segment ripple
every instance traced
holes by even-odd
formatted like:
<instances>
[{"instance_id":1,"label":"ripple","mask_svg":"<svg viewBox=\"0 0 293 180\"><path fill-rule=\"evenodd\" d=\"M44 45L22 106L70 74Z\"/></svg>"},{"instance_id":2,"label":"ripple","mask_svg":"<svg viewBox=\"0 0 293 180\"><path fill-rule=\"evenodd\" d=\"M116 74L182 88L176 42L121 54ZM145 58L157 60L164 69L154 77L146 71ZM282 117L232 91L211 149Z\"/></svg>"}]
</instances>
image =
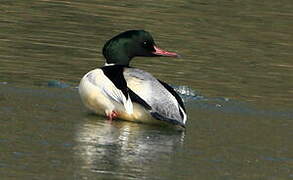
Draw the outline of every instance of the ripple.
<instances>
[{"instance_id":1,"label":"ripple","mask_svg":"<svg viewBox=\"0 0 293 180\"><path fill-rule=\"evenodd\" d=\"M205 97L201 95L194 90L187 86L183 86L171 85L171 86L180 96L183 100L185 102L195 100L203 100Z\"/></svg>"},{"instance_id":2,"label":"ripple","mask_svg":"<svg viewBox=\"0 0 293 180\"><path fill-rule=\"evenodd\" d=\"M4 81L2 82L0 82L0 85L7 85L9 83Z\"/></svg>"},{"instance_id":3,"label":"ripple","mask_svg":"<svg viewBox=\"0 0 293 180\"><path fill-rule=\"evenodd\" d=\"M231 99L224 97L206 97L198 93L194 90L187 86L181 86L171 85L174 89L179 95L183 100L187 107L188 107L192 109L203 109L212 111L216 111L226 113L236 113L241 115L250 116L257 116L276 117L293 118L293 112L287 111L268 110L260 109L255 108L248 104L247 103Z\"/></svg>"}]
</instances>

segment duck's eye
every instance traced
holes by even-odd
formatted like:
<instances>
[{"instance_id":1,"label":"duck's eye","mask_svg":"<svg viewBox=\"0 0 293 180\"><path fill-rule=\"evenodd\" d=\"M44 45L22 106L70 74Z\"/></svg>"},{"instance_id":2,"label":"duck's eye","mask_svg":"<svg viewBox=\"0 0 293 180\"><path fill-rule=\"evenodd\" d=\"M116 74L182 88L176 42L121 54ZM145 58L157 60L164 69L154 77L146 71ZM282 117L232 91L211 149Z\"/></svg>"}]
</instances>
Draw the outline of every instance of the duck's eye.
<instances>
[{"instance_id":1,"label":"duck's eye","mask_svg":"<svg viewBox=\"0 0 293 180\"><path fill-rule=\"evenodd\" d=\"M142 44L142 45L145 49L152 50L153 48L153 47L152 43L148 41L144 41Z\"/></svg>"},{"instance_id":2,"label":"duck's eye","mask_svg":"<svg viewBox=\"0 0 293 180\"><path fill-rule=\"evenodd\" d=\"M142 43L144 44L142 45L146 47L148 43L149 42L145 41Z\"/></svg>"}]
</instances>

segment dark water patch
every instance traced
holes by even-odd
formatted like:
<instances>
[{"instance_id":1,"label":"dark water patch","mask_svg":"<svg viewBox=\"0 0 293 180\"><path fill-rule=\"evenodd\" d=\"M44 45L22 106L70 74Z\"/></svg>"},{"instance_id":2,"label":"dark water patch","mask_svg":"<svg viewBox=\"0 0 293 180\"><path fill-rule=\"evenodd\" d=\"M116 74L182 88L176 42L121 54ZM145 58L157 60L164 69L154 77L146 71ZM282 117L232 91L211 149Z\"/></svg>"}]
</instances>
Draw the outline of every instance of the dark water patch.
<instances>
[{"instance_id":1,"label":"dark water patch","mask_svg":"<svg viewBox=\"0 0 293 180\"><path fill-rule=\"evenodd\" d=\"M282 111L268 110L261 109L255 108L249 105L244 103L240 103L232 100L226 101L221 100L221 98L206 98L208 99L197 101L189 102L188 105L194 108L204 109L226 113L235 113L247 116L254 116L275 117L279 117L293 119L293 112Z\"/></svg>"},{"instance_id":2,"label":"dark water patch","mask_svg":"<svg viewBox=\"0 0 293 180\"><path fill-rule=\"evenodd\" d=\"M193 108L205 109L213 111L221 112L226 113L234 113L251 116L256 116L277 117L288 118L293 119L293 112L286 111L266 110L262 109L254 108L250 105L247 103L223 97L206 97L200 94L187 86L172 86L179 94L182 98L186 104L188 106L192 109Z\"/></svg>"},{"instance_id":3,"label":"dark water patch","mask_svg":"<svg viewBox=\"0 0 293 180\"><path fill-rule=\"evenodd\" d=\"M7 94L7 92L13 93L26 95L27 94L34 96L44 97L45 98L49 98L53 97L57 99L59 96L61 99L66 98L71 98L75 96L76 96L76 94L68 93L53 93L47 89L46 88L38 87L25 87L9 86L5 86L5 89L4 87L0 89L0 95L3 94ZM60 87L58 86L58 88L62 88Z\"/></svg>"},{"instance_id":4,"label":"dark water patch","mask_svg":"<svg viewBox=\"0 0 293 180\"><path fill-rule=\"evenodd\" d=\"M186 105L187 106L192 109L195 108L199 109L203 109L225 113L234 113L243 115L248 116L255 116L274 117L289 118L293 119L293 112L286 111L266 110L262 109L254 108L247 103L223 97L207 97L202 95L188 86L171 85L174 89L180 96L183 100ZM50 80L47 85L48 87L61 88L66 88L77 89L78 87L67 84L67 83L55 80Z\"/></svg>"},{"instance_id":5,"label":"dark water patch","mask_svg":"<svg viewBox=\"0 0 293 180\"><path fill-rule=\"evenodd\" d=\"M7 164L3 163L0 162L0 168L8 167L7 166Z\"/></svg>"},{"instance_id":6,"label":"dark water patch","mask_svg":"<svg viewBox=\"0 0 293 180\"><path fill-rule=\"evenodd\" d=\"M293 162L293 158L285 157L262 157L263 161L264 160L275 162Z\"/></svg>"},{"instance_id":7,"label":"dark water patch","mask_svg":"<svg viewBox=\"0 0 293 180\"><path fill-rule=\"evenodd\" d=\"M71 86L63 82L55 80L52 80L48 82L47 86L49 87L62 88L67 88Z\"/></svg>"},{"instance_id":8,"label":"dark water patch","mask_svg":"<svg viewBox=\"0 0 293 180\"><path fill-rule=\"evenodd\" d=\"M29 156L33 153L26 152L16 151L12 153L14 158L23 158L25 156Z\"/></svg>"}]
</instances>

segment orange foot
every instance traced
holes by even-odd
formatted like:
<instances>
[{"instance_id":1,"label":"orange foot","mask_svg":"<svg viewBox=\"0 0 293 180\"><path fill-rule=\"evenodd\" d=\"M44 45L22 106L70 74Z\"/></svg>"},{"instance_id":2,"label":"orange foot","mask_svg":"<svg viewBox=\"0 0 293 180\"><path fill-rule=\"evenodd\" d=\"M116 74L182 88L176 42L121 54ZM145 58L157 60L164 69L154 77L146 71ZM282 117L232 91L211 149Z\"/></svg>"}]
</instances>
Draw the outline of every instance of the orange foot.
<instances>
[{"instance_id":1,"label":"orange foot","mask_svg":"<svg viewBox=\"0 0 293 180\"><path fill-rule=\"evenodd\" d=\"M117 117L118 117L118 113L114 111L112 111L112 112L107 114L107 117L110 122Z\"/></svg>"}]
</instances>

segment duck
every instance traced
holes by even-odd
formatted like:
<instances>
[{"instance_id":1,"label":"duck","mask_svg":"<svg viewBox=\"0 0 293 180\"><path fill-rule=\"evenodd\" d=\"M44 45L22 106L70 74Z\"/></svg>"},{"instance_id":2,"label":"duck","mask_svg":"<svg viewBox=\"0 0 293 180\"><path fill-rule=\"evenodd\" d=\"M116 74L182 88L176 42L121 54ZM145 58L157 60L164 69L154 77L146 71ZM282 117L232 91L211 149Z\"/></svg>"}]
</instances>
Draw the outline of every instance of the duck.
<instances>
[{"instance_id":1,"label":"duck","mask_svg":"<svg viewBox=\"0 0 293 180\"><path fill-rule=\"evenodd\" d=\"M179 57L179 54L163 50L158 47L150 33L144 30L128 30L115 36L106 42L103 48L102 52L106 62L104 66L91 70L82 77L78 89L82 102L88 109L97 114L106 116L109 122L116 118L129 121L146 123L175 125L185 128L187 117L186 110L182 99L171 86L163 81L156 78L146 71L130 66L130 61L135 57Z\"/></svg>"}]
</instances>

